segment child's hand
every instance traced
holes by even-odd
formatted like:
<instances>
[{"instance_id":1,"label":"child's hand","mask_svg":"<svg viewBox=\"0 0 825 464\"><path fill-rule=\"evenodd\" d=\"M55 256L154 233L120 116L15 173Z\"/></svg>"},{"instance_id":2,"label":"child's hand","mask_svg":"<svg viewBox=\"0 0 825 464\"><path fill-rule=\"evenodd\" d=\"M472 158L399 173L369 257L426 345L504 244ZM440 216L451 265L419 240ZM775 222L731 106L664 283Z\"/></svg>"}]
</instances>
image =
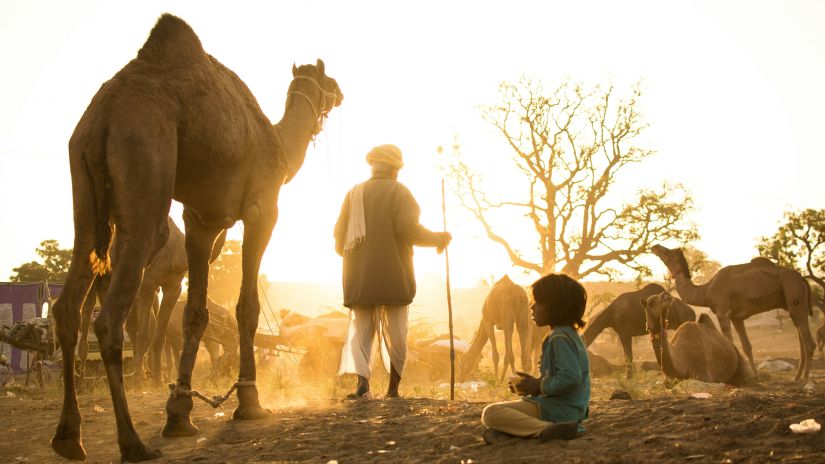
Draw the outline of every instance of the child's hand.
<instances>
[{"instance_id":1,"label":"child's hand","mask_svg":"<svg viewBox=\"0 0 825 464\"><path fill-rule=\"evenodd\" d=\"M540 379L534 377L528 374L521 372L515 372L519 377L510 378L509 390L520 395L537 395L541 394Z\"/></svg>"}]
</instances>

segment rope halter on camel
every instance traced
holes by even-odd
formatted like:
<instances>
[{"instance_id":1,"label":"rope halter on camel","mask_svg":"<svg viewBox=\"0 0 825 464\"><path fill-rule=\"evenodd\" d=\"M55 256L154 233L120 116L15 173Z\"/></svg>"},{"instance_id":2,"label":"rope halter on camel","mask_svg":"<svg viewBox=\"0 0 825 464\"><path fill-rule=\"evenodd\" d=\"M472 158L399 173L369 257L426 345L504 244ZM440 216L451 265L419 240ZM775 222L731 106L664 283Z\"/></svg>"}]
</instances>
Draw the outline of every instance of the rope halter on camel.
<instances>
[{"instance_id":1,"label":"rope halter on camel","mask_svg":"<svg viewBox=\"0 0 825 464\"><path fill-rule=\"evenodd\" d=\"M318 88L320 92L320 97L324 100L318 105L321 109L319 112L312 98L300 90L291 90L288 95L298 95L306 99L312 109L316 124L314 135L317 135L322 130L324 121L327 117L329 112L333 109L337 100L337 93L329 91L322 87L315 78L309 76L299 75L293 78L293 85L298 79L308 80ZM329 101L330 97L332 99L330 105Z\"/></svg>"},{"instance_id":2,"label":"rope halter on camel","mask_svg":"<svg viewBox=\"0 0 825 464\"><path fill-rule=\"evenodd\" d=\"M178 383L171 383L167 385L170 391L170 397L175 398L179 396L188 396L197 398L202 400L210 405L214 408L222 407L222 403L224 403L238 387L251 386L255 386L256 384L255 380L246 380L238 379L224 395L213 395L211 399L197 391L183 388Z\"/></svg>"}]
</instances>

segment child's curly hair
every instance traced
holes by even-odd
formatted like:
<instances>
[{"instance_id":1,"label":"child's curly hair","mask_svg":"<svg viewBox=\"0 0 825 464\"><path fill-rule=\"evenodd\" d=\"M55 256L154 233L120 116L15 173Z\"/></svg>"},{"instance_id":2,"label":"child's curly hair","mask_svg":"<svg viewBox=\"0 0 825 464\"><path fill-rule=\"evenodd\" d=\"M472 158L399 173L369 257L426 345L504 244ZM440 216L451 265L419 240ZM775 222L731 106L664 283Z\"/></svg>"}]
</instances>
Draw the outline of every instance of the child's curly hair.
<instances>
[{"instance_id":1,"label":"child's curly hair","mask_svg":"<svg viewBox=\"0 0 825 464\"><path fill-rule=\"evenodd\" d=\"M587 301L587 294L583 286L575 280L564 274L547 274L531 284L534 300L549 307L551 328L563 325L570 325L577 329L582 329L586 322L582 319Z\"/></svg>"}]
</instances>

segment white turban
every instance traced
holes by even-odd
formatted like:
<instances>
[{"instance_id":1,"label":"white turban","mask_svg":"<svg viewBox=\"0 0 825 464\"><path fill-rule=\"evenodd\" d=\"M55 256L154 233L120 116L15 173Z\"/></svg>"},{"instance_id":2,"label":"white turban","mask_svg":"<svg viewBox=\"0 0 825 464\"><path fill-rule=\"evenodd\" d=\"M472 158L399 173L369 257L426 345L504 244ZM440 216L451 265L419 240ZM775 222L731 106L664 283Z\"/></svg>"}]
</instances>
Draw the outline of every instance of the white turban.
<instances>
[{"instance_id":1,"label":"white turban","mask_svg":"<svg viewBox=\"0 0 825 464\"><path fill-rule=\"evenodd\" d=\"M390 144L377 146L371 149L366 156L366 160L369 164L380 163L390 166L396 169L401 169L403 166L402 154L400 149L397 146Z\"/></svg>"}]
</instances>

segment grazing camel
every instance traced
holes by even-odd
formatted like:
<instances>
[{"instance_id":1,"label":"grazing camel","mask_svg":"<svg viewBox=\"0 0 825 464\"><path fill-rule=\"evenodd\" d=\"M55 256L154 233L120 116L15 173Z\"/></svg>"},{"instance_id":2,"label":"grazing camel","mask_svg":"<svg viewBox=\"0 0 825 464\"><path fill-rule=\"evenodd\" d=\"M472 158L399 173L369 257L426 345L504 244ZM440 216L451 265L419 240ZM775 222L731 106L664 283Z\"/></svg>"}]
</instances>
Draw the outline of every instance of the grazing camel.
<instances>
[{"instance_id":1,"label":"grazing camel","mask_svg":"<svg viewBox=\"0 0 825 464\"><path fill-rule=\"evenodd\" d=\"M150 373L156 384L161 381L160 356L163 349L166 330L172 310L181 294L181 283L187 271L185 240L184 235L171 218L167 218L169 237L152 261L145 269L141 285L133 306L126 321L125 327L133 344L134 380L140 382L144 376L144 356L150 348ZM80 337L78 341L78 354L80 369L80 378L83 378L92 310L97 299L102 300L109 285L109 275L97 277L81 311ZM210 259L210 263L217 259L225 242L226 232L225 229L215 242ZM158 288L162 290L164 296L157 306L153 304L157 297ZM113 248L110 253L113 263L117 258L117 251Z\"/></svg>"},{"instance_id":2,"label":"grazing camel","mask_svg":"<svg viewBox=\"0 0 825 464\"><path fill-rule=\"evenodd\" d=\"M645 312L639 302L640 298L644 298L666 292L661 285L651 283L638 290L624 293L620 295L603 310L588 320L582 336L587 347L592 343L601 332L607 328L613 329L619 336L625 356L626 372L626 379L632 378L633 372L633 362L632 341L633 337L647 335ZM693 322L696 318L694 310L689 306L680 300L675 300L674 305L670 313L671 317L667 321L667 329L674 330L686 322ZM655 352L658 361L659 352Z\"/></svg>"},{"instance_id":3,"label":"grazing camel","mask_svg":"<svg viewBox=\"0 0 825 464\"><path fill-rule=\"evenodd\" d=\"M807 379L815 346L809 327L808 317L812 312L810 289L806 280L797 271L779 266L765 258L755 258L748 263L723 267L705 285L692 284L689 267L681 249L669 249L660 245L654 245L651 251L662 260L675 280L680 297L689 304L710 308L717 317L723 334L732 341L730 328L731 322L738 334L743 350L749 361L754 374L757 372L744 322L750 316L777 308L788 310L798 332L801 359L795 381Z\"/></svg>"},{"instance_id":4,"label":"grazing camel","mask_svg":"<svg viewBox=\"0 0 825 464\"><path fill-rule=\"evenodd\" d=\"M495 329L497 328L504 331L505 353L500 379L503 379L508 365L515 376L515 360L512 343L514 325L518 332L520 345L522 369L526 372L531 372L531 328L532 324L529 315L529 302L526 291L505 275L494 284L482 307L482 318L478 329L469 349L459 360L459 379L465 379L474 371L478 364L482 350L489 339L491 345L494 368L494 375L499 376L498 369L499 356L496 344Z\"/></svg>"},{"instance_id":5,"label":"grazing camel","mask_svg":"<svg viewBox=\"0 0 825 464\"><path fill-rule=\"evenodd\" d=\"M704 382L723 383L737 386L754 384L755 377L749 365L729 339L724 337L718 330L703 323L689 322L682 324L668 341L666 329L667 319L677 300L665 292L656 295L640 298L640 303L645 312L647 326L654 351L658 352L657 360L661 370L667 378L686 379L696 379Z\"/></svg>"},{"instance_id":6,"label":"grazing camel","mask_svg":"<svg viewBox=\"0 0 825 464\"><path fill-rule=\"evenodd\" d=\"M190 421L192 372L200 339L207 324L206 293L209 258L218 235L241 219L244 225L242 283L236 313L239 326L240 368L234 419L259 419L271 414L259 405L253 344L260 308L256 286L260 263L277 219L277 201L281 186L295 176L303 162L309 142L319 133L325 116L344 99L336 81L326 75L323 61L293 68L282 120L272 125L245 84L234 73L204 51L196 33L182 20L166 13L160 17L137 56L99 89L81 118L68 144L73 196L75 237L71 264L64 289L53 310L63 354L64 402L52 446L59 456L78 461L87 458L81 442L81 417L75 392L74 355L82 303L95 276L112 272L100 315L94 322L113 402L121 460L135 462L159 458L161 452L146 448L133 426L126 401L122 369L123 323L136 298L145 268L170 236L167 220L172 198L183 204L189 283L183 330L184 345L179 364L177 384L166 404L167 420L162 434L166 437L195 435L199 430ZM112 267L108 252L114 237L117 259Z\"/></svg>"}]
</instances>

